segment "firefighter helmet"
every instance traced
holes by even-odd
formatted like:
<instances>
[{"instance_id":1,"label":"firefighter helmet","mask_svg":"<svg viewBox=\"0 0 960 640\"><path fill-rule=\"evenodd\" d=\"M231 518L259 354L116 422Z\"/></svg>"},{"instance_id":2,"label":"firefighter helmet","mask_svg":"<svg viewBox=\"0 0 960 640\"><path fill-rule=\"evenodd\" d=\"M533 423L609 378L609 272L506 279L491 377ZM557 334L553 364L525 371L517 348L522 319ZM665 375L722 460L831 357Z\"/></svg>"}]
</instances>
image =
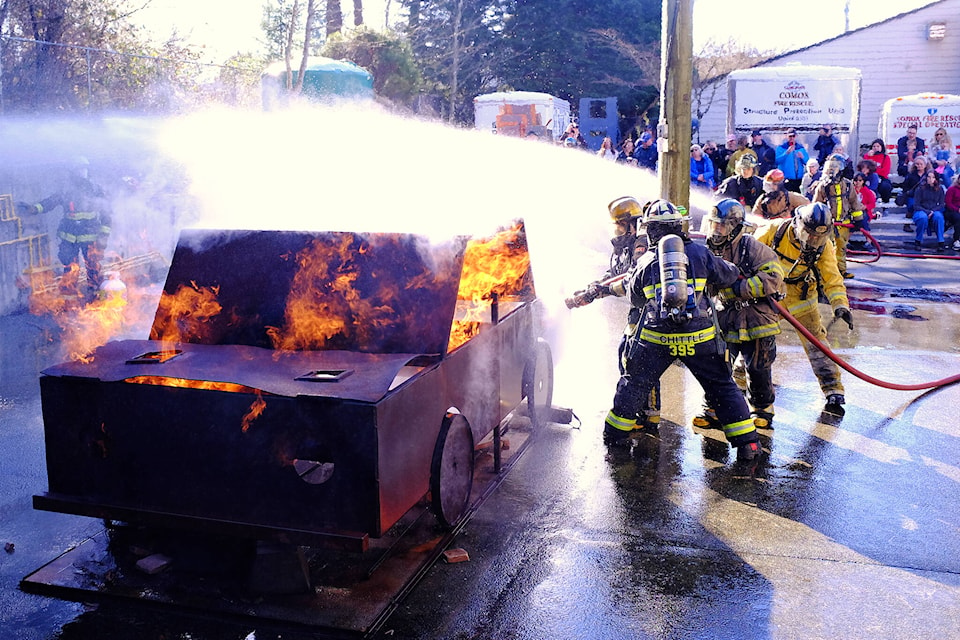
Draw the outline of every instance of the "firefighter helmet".
<instances>
[{"instance_id":1,"label":"firefighter helmet","mask_svg":"<svg viewBox=\"0 0 960 640\"><path fill-rule=\"evenodd\" d=\"M644 210L642 221L648 238L648 243L650 247L657 243L664 235L675 234L679 235L683 233L685 217L675 205L666 200L661 199L652 202Z\"/></svg>"},{"instance_id":2,"label":"firefighter helmet","mask_svg":"<svg viewBox=\"0 0 960 640\"><path fill-rule=\"evenodd\" d=\"M751 154L745 154L737 160L735 168L736 172L739 176L743 177L743 172L748 169L755 172L758 163L756 157Z\"/></svg>"},{"instance_id":3,"label":"firefighter helmet","mask_svg":"<svg viewBox=\"0 0 960 640\"><path fill-rule=\"evenodd\" d=\"M652 222L682 222L683 217L677 206L666 200L660 199L650 203L643 213L643 220L644 224Z\"/></svg>"},{"instance_id":4,"label":"firefighter helmet","mask_svg":"<svg viewBox=\"0 0 960 640\"><path fill-rule=\"evenodd\" d=\"M631 220L638 218L642 215L642 208L638 200L631 196L624 196L611 201L608 205L608 209L610 216L614 223L625 223Z\"/></svg>"},{"instance_id":5,"label":"firefighter helmet","mask_svg":"<svg viewBox=\"0 0 960 640\"><path fill-rule=\"evenodd\" d=\"M783 186L785 177L783 171L778 169L772 169L763 177L763 189L765 193L770 193L778 190Z\"/></svg>"},{"instance_id":6,"label":"firefighter helmet","mask_svg":"<svg viewBox=\"0 0 960 640\"><path fill-rule=\"evenodd\" d=\"M711 249L715 251L732 242L743 232L744 222L746 214L744 207L739 201L729 198L725 198L716 203L707 214L702 217L701 232L705 235L707 242Z\"/></svg>"},{"instance_id":7,"label":"firefighter helmet","mask_svg":"<svg viewBox=\"0 0 960 640\"><path fill-rule=\"evenodd\" d=\"M794 213L792 223L795 234L803 249L819 249L825 246L832 230L830 208L824 203L816 202L798 207Z\"/></svg>"},{"instance_id":8,"label":"firefighter helmet","mask_svg":"<svg viewBox=\"0 0 960 640\"><path fill-rule=\"evenodd\" d=\"M831 181L836 181L840 179L842 171L845 167L846 161L844 157L838 154L831 154L825 161L822 170L823 177Z\"/></svg>"}]
</instances>

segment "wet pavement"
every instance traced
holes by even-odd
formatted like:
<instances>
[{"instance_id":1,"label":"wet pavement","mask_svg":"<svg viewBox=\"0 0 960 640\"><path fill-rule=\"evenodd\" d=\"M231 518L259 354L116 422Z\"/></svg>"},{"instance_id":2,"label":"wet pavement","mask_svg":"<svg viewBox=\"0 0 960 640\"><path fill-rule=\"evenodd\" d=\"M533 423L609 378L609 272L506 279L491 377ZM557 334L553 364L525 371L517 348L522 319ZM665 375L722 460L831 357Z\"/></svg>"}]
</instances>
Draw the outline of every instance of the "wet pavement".
<instances>
[{"instance_id":1,"label":"wet pavement","mask_svg":"<svg viewBox=\"0 0 960 640\"><path fill-rule=\"evenodd\" d=\"M778 344L776 429L762 431L770 459L751 479L733 477L732 454L719 433L689 427L700 408L701 390L686 370L671 366L663 380L664 418L659 437L639 436L632 450L610 455L600 443L601 424L616 383L615 347L626 310L621 300L604 300L566 314L550 337L556 362L555 404L574 409L574 424L547 424L493 494L482 504L451 545L468 551L470 562L434 565L374 635L387 638L872 638L956 638L960 626L960 428L954 415L960 396L956 385L928 392L889 391L844 373L848 411L840 421L821 415L823 399L794 332L788 326ZM17 585L25 575L103 528L97 520L32 510L31 496L46 489L38 372L59 360L57 329L40 317L17 315L0 318L0 544L15 545L0 555L0 624L4 637L28 640L107 638L261 639L322 637L318 633L117 605L84 605L23 593ZM857 279L850 282L856 331L833 325L830 345L853 366L883 381L921 383L960 373L960 308L950 294L960 293L954 261L884 258L875 264L851 265ZM875 225L878 237L904 238L901 216L895 225Z\"/></svg>"}]
</instances>

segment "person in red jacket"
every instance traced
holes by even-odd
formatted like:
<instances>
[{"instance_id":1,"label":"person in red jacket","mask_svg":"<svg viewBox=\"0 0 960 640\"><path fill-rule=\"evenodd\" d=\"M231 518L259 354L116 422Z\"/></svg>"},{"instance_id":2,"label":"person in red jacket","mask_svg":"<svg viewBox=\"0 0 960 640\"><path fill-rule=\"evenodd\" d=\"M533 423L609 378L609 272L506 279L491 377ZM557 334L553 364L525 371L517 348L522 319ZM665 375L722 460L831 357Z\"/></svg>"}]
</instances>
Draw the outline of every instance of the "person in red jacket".
<instances>
[{"instance_id":1,"label":"person in red jacket","mask_svg":"<svg viewBox=\"0 0 960 640\"><path fill-rule=\"evenodd\" d=\"M867 178L865 174L859 172L854 175L853 182L854 189L859 197L862 204L867 215L867 219L863 222L863 228L870 231L869 221L874 219L877 196L866 184Z\"/></svg>"},{"instance_id":2,"label":"person in red jacket","mask_svg":"<svg viewBox=\"0 0 960 640\"><path fill-rule=\"evenodd\" d=\"M960 251L960 173L954 176L952 185L947 190L945 196L945 204L944 217L948 228L952 228L953 232L952 236L953 240L952 247L954 251Z\"/></svg>"},{"instance_id":3,"label":"person in red jacket","mask_svg":"<svg viewBox=\"0 0 960 640\"><path fill-rule=\"evenodd\" d=\"M877 166L876 172L879 178L879 184L877 192L883 203L888 203L893 189L892 184L889 179L889 175L891 170L891 163L890 158L885 149L885 145L882 139L878 138L871 143L870 149L862 158L871 160L875 162Z\"/></svg>"}]
</instances>

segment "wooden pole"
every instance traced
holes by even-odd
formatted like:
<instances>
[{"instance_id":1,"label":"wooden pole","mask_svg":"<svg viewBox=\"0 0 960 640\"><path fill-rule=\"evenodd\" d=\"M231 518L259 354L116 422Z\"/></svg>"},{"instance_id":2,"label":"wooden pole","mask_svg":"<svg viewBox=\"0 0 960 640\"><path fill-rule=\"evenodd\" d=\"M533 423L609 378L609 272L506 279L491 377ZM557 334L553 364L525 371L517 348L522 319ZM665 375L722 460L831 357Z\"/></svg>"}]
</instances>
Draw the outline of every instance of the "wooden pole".
<instances>
[{"instance_id":1,"label":"wooden pole","mask_svg":"<svg viewBox=\"0 0 960 640\"><path fill-rule=\"evenodd\" d=\"M659 167L661 195L675 204L689 209L690 165L692 69L692 0L662 0L661 73L661 111L658 132Z\"/></svg>"}]
</instances>

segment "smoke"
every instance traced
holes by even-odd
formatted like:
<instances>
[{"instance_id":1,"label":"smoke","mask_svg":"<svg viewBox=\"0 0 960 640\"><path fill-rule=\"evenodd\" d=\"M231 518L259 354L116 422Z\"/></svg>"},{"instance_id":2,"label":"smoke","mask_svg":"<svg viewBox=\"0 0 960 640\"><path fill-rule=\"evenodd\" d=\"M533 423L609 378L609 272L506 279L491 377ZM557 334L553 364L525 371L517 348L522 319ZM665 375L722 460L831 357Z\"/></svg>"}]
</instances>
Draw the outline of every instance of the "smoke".
<instances>
[{"instance_id":1,"label":"smoke","mask_svg":"<svg viewBox=\"0 0 960 640\"><path fill-rule=\"evenodd\" d=\"M553 340L561 341L569 314L562 300L602 275L608 266L612 228L606 205L619 196L632 195L642 202L659 197L659 181L649 172L602 160L591 154L538 141L517 139L389 114L373 103L306 107L270 112L213 109L166 119L144 117L6 121L0 148L19 160L17 173L0 172L17 200L35 201L50 194L69 159L82 154L91 160L90 174L114 197L114 231L108 249L124 258L155 250L170 258L180 228L191 226L208 228L417 233L442 242L456 235L485 236L519 218L525 220L537 295L547 308ZM709 196L694 194L694 208L709 207ZM53 232L60 212L47 221Z\"/></svg>"},{"instance_id":2,"label":"smoke","mask_svg":"<svg viewBox=\"0 0 960 640\"><path fill-rule=\"evenodd\" d=\"M601 276L607 265L612 230L606 204L621 195L633 195L642 201L657 197L660 183L649 173L601 160L588 153L534 141L502 137L387 114L375 105L302 108L281 112L210 111L168 121L161 134L163 152L183 164L202 213L198 225L207 228L409 232L439 239L466 234L484 236L516 218L525 219L538 295L552 309L559 310L566 295Z\"/></svg>"}]
</instances>

